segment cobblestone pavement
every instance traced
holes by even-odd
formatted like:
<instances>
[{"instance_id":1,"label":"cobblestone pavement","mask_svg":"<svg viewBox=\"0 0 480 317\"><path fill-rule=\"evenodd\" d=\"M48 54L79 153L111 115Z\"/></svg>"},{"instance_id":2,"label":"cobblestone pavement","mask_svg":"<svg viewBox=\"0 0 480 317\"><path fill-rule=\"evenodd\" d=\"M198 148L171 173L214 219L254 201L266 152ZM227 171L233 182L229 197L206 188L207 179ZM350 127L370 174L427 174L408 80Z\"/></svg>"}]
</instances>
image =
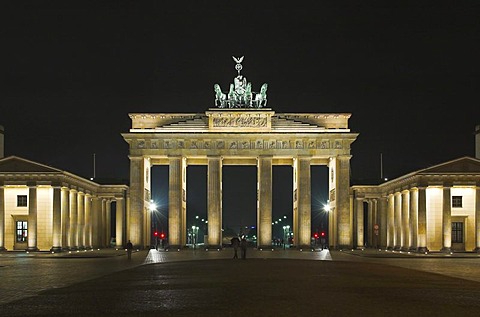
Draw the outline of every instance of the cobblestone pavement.
<instances>
[{"instance_id":1,"label":"cobblestone pavement","mask_svg":"<svg viewBox=\"0 0 480 317\"><path fill-rule=\"evenodd\" d=\"M358 251L331 251L265 250L261 251L249 249L247 253L247 261L231 260L234 252L229 248L222 250L172 250L168 251L142 250L134 253L131 260L126 259L124 250L99 250L69 253L24 253L12 252L0 253L0 316L33 316L64 315L93 316L102 311L101 315L142 315L147 312L162 312L162 316L182 316L192 314L196 316L244 316L226 305L242 308L242 303L253 308L244 307L246 311L256 308L259 313L269 305L274 305L276 297L280 301L277 308L266 311L261 316L279 316L290 315L299 316L319 310L327 311L334 315L354 315L360 306L373 303L379 307L375 312L362 307L364 313L377 316L387 313L399 316L401 304L407 303L415 309L422 307L424 313L435 313L432 304L440 300L449 304L438 315L447 316L454 311L468 315L473 311L478 313L480 303L480 256L472 253L447 255L441 254L423 255L372 250ZM359 306L334 308L343 295L344 302ZM128 302L128 296L132 296L138 304L128 308L123 302ZM374 299L375 295L391 304L391 309ZM236 292L245 298L238 300L224 292ZM323 290L326 279L334 291L327 293ZM264 307L257 301L270 291L271 295L264 299ZM242 278L242 274L256 280L257 286L251 284L249 279ZM235 265L236 273L233 277L227 268ZM84 304L96 307L95 311L80 307ZM293 308L283 301L302 304ZM155 297L171 299L156 303ZM311 300L316 308L306 308ZM227 299L226 303L218 302L218 297ZM329 303L329 308L323 307L324 303ZM104 303L115 302L113 306ZM32 306L24 307L23 302ZM362 301L358 296L365 296Z\"/></svg>"}]
</instances>

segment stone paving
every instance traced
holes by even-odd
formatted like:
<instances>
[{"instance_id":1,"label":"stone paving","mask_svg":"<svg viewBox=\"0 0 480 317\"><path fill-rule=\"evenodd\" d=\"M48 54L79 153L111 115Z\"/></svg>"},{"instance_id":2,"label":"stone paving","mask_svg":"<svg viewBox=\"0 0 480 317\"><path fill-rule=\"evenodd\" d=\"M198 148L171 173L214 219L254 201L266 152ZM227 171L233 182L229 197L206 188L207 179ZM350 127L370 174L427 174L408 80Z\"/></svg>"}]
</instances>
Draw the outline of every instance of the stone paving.
<instances>
[{"instance_id":1,"label":"stone paving","mask_svg":"<svg viewBox=\"0 0 480 317\"><path fill-rule=\"evenodd\" d=\"M440 254L430 254L424 255L388 252L376 250L334 251L263 250L248 249L246 261L231 259L233 251L227 248L223 250L172 250L168 251L142 250L134 253L130 261L126 258L124 250L97 250L82 252L52 254L43 252L31 253L8 252L0 253L0 316L45 315L71 315L71 312L59 307L52 310L44 304L63 306L56 301L63 300L67 303L75 303L76 288L80 287L88 293L100 287L105 293L97 294L104 301L116 301L115 297L123 298L130 294L144 305L128 312L124 315L139 315L143 311L160 311L177 317L192 313L191 309L203 309L200 300L208 300L208 292L226 291L234 289L233 282L255 293L256 288L240 277L226 277L225 267L232 265L242 274L255 274L258 283L275 297L281 285L304 288L287 292L292 301L304 302L305 292L324 279L329 279L332 287L340 287L350 295L349 301L361 303L353 292L354 287L363 292L365 286L369 292L373 284L388 293L394 291L384 288L389 285L395 289L400 288L395 296L405 299L406 292L418 294L417 286L432 296L424 298L427 302L454 296L460 301L467 301L468 305L459 307L451 302L451 308L470 316L471 309L480 309L480 258L476 253ZM163 298L167 293L172 302L158 306L142 287L148 289L158 283L166 288L152 292ZM206 305L204 314L193 314L200 316L209 316L208 312L223 312L222 316L238 316L224 304L218 303L213 306ZM285 306L284 312L290 311L295 316L316 311ZM36 310L25 310L20 304L27 299ZM92 310L79 310L78 316L96 315ZM270 270L287 273L280 277L270 275ZM332 303L339 300L327 294L322 294ZM122 315L121 311L113 309L111 315ZM207 292L197 298L193 295L203 290ZM343 313L354 314L355 310L345 309ZM189 305L182 302L181 298L189 298ZM136 280L126 278L125 274L135 276ZM185 286L191 276L192 286ZM321 262L332 263L328 265L314 265ZM447 309L441 315L445 316L451 311ZM311 279L303 275L310 271ZM378 311L385 313L387 308L383 307ZM371 285L361 286L362 281ZM276 316L283 316L281 309ZM101 314L108 316L110 310ZM296 278L304 283L297 284ZM402 303L392 303L393 307ZM431 312L429 306L424 311ZM331 314L336 310L330 307ZM255 296L266 295L261 292ZM162 263L161 266L150 264ZM234 303L234 298L227 296ZM396 278L403 278L402 282Z\"/></svg>"}]
</instances>

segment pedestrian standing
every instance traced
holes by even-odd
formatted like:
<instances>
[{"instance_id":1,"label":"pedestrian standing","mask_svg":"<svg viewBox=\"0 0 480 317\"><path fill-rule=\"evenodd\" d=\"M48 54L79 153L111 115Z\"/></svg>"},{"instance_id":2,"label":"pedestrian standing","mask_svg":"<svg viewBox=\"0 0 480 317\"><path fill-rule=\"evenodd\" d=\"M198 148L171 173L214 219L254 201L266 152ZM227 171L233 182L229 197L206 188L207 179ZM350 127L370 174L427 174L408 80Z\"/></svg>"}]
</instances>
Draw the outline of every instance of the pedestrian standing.
<instances>
[{"instance_id":1,"label":"pedestrian standing","mask_svg":"<svg viewBox=\"0 0 480 317\"><path fill-rule=\"evenodd\" d=\"M238 259L238 253L237 255L238 248L240 244L240 241L238 237L236 236L231 239L231 244L234 250L234 254L233 259Z\"/></svg>"},{"instance_id":2,"label":"pedestrian standing","mask_svg":"<svg viewBox=\"0 0 480 317\"><path fill-rule=\"evenodd\" d=\"M126 245L127 252L128 258L129 261L131 258L132 251L133 249L133 245L129 239Z\"/></svg>"},{"instance_id":3,"label":"pedestrian standing","mask_svg":"<svg viewBox=\"0 0 480 317\"><path fill-rule=\"evenodd\" d=\"M246 259L247 242L247 241L245 237L246 236L242 236L241 243L240 241L241 253L242 259Z\"/></svg>"}]
</instances>

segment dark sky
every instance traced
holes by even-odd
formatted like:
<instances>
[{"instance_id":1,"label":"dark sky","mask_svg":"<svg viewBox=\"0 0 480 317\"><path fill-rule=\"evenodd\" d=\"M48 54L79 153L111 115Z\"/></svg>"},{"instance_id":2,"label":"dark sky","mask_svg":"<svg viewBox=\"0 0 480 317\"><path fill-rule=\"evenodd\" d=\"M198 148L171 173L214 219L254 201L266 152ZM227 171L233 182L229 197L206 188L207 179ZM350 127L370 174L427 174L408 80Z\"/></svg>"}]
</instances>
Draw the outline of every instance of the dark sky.
<instances>
[{"instance_id":1,"label":"dark sky","mask_svg":"<svg viewBox=\"0 0 480 317\"><path fill-rule=\"evenodd\" d=\"M236 74L231 56L245 56L242 73L257 91L264 82L268 83L269 106L276 112L352 113L350 129L361 134L352 146L351 174L353 180L379 179L380 175L380 153L383 153L384 176L391 178L455 158L474 155L474 126L480 123L480 5L478 1L302 1L279 4L274 1L51 1L11 1L0 4L1 63L0 124L5 127L5 156L15 155L56 167L86 177L93 175L92 158L96 152L96 177L128 178L129 166L127 145L119 133L128 131L130 125L129 112L203 112L214 105L213 83L219 83L225 91ZM231 177L238 179L242 172Z\"/></svg>"}]
</instances>

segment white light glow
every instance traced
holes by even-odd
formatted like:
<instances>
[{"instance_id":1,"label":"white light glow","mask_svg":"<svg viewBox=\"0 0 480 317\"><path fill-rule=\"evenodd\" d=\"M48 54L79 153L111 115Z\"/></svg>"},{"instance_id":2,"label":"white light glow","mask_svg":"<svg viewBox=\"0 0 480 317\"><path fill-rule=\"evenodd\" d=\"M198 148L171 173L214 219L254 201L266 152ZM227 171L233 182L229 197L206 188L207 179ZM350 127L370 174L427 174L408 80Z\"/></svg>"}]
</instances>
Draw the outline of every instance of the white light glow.
<instances>
[{"instance_id":1,"label":"white light glow","mask_svg":"<svg viewBox=\"0 0 480 317\"><path fill-rule=\"evenodd\" d=\"M157 208L157 207L156 203L152 200L151 200L149 205L149 209L151 212L156 210Z\"/></svg>"}]
</instances>

